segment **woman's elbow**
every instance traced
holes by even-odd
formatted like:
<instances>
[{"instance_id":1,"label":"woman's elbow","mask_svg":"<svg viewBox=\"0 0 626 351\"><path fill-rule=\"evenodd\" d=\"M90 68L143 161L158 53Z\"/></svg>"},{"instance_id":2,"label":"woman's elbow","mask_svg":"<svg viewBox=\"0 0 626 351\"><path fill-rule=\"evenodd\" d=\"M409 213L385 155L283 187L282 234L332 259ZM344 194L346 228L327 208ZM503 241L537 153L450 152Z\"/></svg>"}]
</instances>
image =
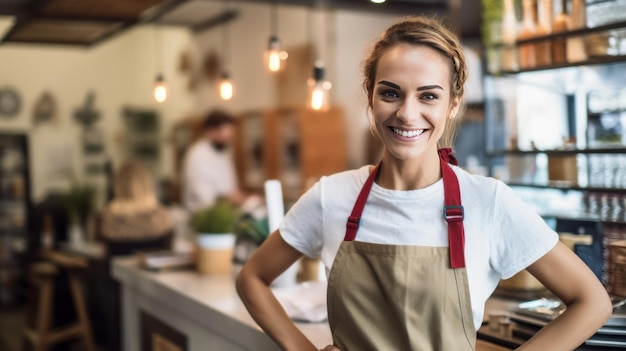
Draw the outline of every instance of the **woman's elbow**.
<instances>
[{"instance_id":1,"label":"woman's elbow","mask_svg":"<svg viewBox=\"0 0 626 351\"><path fill-rule=\"evenodd\" d=\"M612 301L606 290L603 290L602 295L598 302L594 303L597 307L598 318L603 325L611 316L613 311Z\"/></svg>"},{"instance_id":2,"label":"woman's elbow","mask_svg":"<svg viewBox=\"0 0 626 351\"><path fill-rule=\"evenodd\" d=\"M235 281L235 287L238 294L243 300L246 291L246 287L248 286L248 279L250 279L248 271L245 266L241 269L241 270L237 275Z\"/></svg>"}]
</instances>

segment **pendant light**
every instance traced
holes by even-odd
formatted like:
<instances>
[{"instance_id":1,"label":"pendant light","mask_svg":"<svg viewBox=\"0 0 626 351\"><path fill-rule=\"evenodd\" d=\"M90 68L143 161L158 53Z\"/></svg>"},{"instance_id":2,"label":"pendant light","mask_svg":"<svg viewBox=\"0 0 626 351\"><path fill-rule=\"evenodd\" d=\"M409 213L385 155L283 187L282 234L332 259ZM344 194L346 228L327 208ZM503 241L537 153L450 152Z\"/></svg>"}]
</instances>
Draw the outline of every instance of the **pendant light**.
<instances>
[{"instance_id":1,"label":"pendant light","mask_svg":"<svg viewBox=\"0 0 626 351\"><path fill-rule=\"evenodd\" d=\"M162 73L163 67L162 57L161 38L160 28L156 27L155 30L155 50L156 54L155 57L159 65L158 70L161 71L157 74L153 89L153 97L157 103L162 103L167 100L169 93L167 84Z\"/></svg>"},{"instance_id":2,"label":"pendant light","mask_svg":"<svg viewBox=\"0 0 626 351\"><path fill-rule=\"evenodd\" d=\"M233 97L234 93L233 83L232 82L228 73L229 72L223 72L220 81L219 85L220 97L224 100L229 100Z\"/></svg>"},{"instance_id":3,"label":"pendant light","mask_svg":"<svg viewBox=\"0 0 626 351\"><path fill-rule=\"evenodd\" d=\"M270 5L270 36L267 49L264 54L265 66L269 72L278 72L284 70L285 66L285 60L287 59L288 55L286 51L281 51L280 45L280 41L277 34L278 32L278 9L276 4L276 0L274 0Z\"/></svg>"},{"instance_id":4,"label":"pendant light","mask_svg":"<svg viewBox=\"0 0 626 351\"><path fill-rule=\"evenodd\" d=\"M313 69L313 77L308 81L309 91L309 96L308 107L317 111L326 111L330 108L329 101L329 91L332 86L332 84L324 79L325 71L322 60L317 60Z\"/></svg>"},{"instance_id":5,"label":"pendant light","mask_svg":"<svg viewBox=\"0 0 626 351\"><path fill-rule=\"evenodd\" d=\"M153 91L153 95L156 102L161 103L165 101L167 99L168 95L168 88L162 74L158 74L154 85Z\"/></svg>"},{"instance_id":6,"label":"pendant light","mask_svg":"<svg viewBox=\"0 0 626 351\"><path fill-rule=\"evenodd\" d=\"M219 82L219 89L220 97L224 100L228 101L233 98L234 92L234 86L227 68L226 68L230 63L230 41L229 24L227 23L223 25L222 32L222 46L223 68L220 81ZM226 10L225 2L223 2L223 10Z\"/></svg>"},{"instance_id":7,"label":"pendant light","mask_svg":"<svg viewBox=\"0 0 626 351\"><path fill-rule=\"evenodd\" d=\"M316 33L320 39L318 41L316 47L317 59L315 62L312 73L312 77L308 81L308 98L307 107L316 111L326 111L330 108L329 91L333 85L330 82L325 80L325 69L323 61L324 54L322 53L326 48L326 35L325 14L323 10L315 12L318 18L315 18L316 22L322 22L312 27L317 28ZM318 8L321 7L318 0Z\"/></svg>"}]
</instances>

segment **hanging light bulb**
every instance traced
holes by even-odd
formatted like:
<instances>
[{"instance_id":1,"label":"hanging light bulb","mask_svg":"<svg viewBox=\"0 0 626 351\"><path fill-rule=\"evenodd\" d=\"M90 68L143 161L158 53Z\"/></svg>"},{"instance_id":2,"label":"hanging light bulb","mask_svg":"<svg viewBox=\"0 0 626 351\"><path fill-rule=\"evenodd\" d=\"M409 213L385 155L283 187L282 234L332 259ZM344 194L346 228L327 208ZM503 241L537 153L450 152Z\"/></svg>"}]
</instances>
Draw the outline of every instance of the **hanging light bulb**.
<instances>
[{"instance_id":1,"label":"hanging light bulb","mask_svg":"<svg viewBox=\"0 0 626 351\"><path fill-rule=\"evenodd\" d=\"M372 3L381 4L379 3L383 3L386 1L384 0L371 0Z\"/></svg>"},{"instance_id":2,"label":"hanging light bulb","mask_svg":"<svg viewBox=\"0 0 626 351\"><path fill-rule=\"evenodd\" d=\"M273 35L269 38L268 48L264 54L265 59L266 67L270 72L278 72L284 70L285 66L285 61L288 57L288 52L280 50L280 42L277 36Z\"/></svg>"},{"instance_id":3,"label":"hanging light bulb","mask_svg":"<svg viewBox=\"0 0 626 351\"><path fill-rule=\"evenodd\" d=\"M156 79L153 90L153 95L156 102L161 103L165 101L167 99L168 95L168 88L166 83L162 74L159 74Z\"/></svg>"},{"instance_id":4,"label":"hanging light bulb","mask_svg":"<svg viewBox=\"0 0 626 351\"><path fill-rule=\"evenodd\" d=\"M234 91L233 85L229 75L229 74L225 72L222 74L222 78L219 85L220 97L224 100L229 100L233 97Z\"/></svg>"},{"instance_id":5,"label":"hanging light bulb","mask_svg":"<svg viewBox=\"0 0 626 351\"><path fill-rule=\"evenodd\" d=\"M327 111L329 108L329 99L328 92L332 86L330 82L324 80L324 69L322 61L316 61L313 71L313 78L309 80L308 84L309 86L309 98L308 107L314 110L319 111Z\"/></svg>"},{"instance_id":6,"label":"hanging light bulb","mask_svg":"<svg viewBox=\"0 0 626 351\"><path fill-rule=\"evenodd\" d=\"M286 60L288 56L287 52L280 50L280 42L277 35L278 29L278 10L275 2L270 5L270 30L271 34L269 40L267 49L264 55L265 65L269 72L278 72L284 70L285 66L285 62L281 62Z\"/></svg>"}]
</instances>

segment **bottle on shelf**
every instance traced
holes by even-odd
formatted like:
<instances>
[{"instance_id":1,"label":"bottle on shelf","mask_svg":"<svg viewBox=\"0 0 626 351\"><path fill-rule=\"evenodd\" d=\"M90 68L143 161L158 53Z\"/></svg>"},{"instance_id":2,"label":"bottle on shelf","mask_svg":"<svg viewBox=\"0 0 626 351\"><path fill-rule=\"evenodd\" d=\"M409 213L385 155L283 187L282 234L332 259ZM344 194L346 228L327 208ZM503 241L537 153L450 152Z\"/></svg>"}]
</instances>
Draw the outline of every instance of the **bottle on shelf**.
<instances>
[{"instance_id":1,"label":"bottle on shelf","mask_svg":"<svg viewBox=\"0 0 626 351\"><path fill-rule=\"evenodd\" d=\"M517 53L516 54L515 42L517 35L517 21L515 15L513 0L504 0L504 10L502 24L502 33L501 38L503 45L501 60L501 67L503 70L514 71L518 70Z\"/></svg>"},{"instance_id":2,"label":"bottle on shelf","mask_svg":"<svg viewBox=\"0 0 626 351\"><path fill-rule=\"evenodd\" d=\"M523 40L532 38L536 36L537 29L536 20L536 4L535 0L523 0L523 9L522 26L518 36L518 40ZM525 43L518 46L518 62L521 69L528 69L536 67L536 47L535 43Z\"/></svg>"},{"instance_id":3,"label":"bottle on shelf","mask_svg":"<svg viewBox=\"0 0 626 351\"><path fill-rule=\"evenodd\" d=\"M553 4L551 0L539 0L536 10L538 15L538 20L536 28L536 36L546 36L551 34L552 30ZM539 42L535 44L536 65L540 67L548 66L552 63L551 40L544 40L546 41Z\"/></svg>"},{"instance_id":4,"label":"bottle on shelf","mask_svg":"<svg viewBox=\"0 0 626 351\"><path fill-rule=\"evenodd\" d=\"M570 20L567 11L567 0L561 0L561 10L559 14L555 17L552 26L552 33L560 33L565 32L569 29L568 26ZM567 51L566 42L565 38L555 38L552 42L552 60L553 64L563 64L567 62Z\"/></svg>"},{"instance_id":5,"label":"bottle on shelf","mask_svg":"<svg viewBox=\"0 0 626 351\"><path fill-rule=\"evenodd\" d=\"M585 38L582 36L575 36L567 39L567 61L571 63L586 61L588 57L587 51L585 45ZM571 5L571 10L569 19L568 30L574 30L584 28L586 27L585 2L584 0L572 0Z\"/></svg>"}]
</instances>

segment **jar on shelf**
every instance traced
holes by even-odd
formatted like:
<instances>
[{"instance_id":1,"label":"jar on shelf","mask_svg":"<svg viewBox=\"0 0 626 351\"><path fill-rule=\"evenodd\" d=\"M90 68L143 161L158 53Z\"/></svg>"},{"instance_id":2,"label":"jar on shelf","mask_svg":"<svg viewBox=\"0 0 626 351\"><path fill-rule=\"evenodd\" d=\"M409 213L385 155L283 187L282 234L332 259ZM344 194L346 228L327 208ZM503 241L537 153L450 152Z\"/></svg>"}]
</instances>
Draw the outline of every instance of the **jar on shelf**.
<instances>
[{"instance_id":1,"label":"jar on shelf","mask_svg":"<svg viewBox=\"0 0 626 351\"><path fill-rule=\"evenodd\" d=\"M538 20L536 30L536 36L546 36L551 34L552 30L553 5L552 0L539 0L537 11L538 15ZM535 44L536 64L538 66L549 66L552 62L551 40L545 40Z\"/></svg>"},{"instance_id":2,"label":"jar on shelf","mask_svg":"<svg viewBox=\"0 0 626 351\"><path fill-rule=\"evenodd\" d=\"M567 0L561 0L561 9L558 15L554 17L554 20L552 24L552 32L556 34L568 31L569 20L570 21L567 11ZM566 42L565 38L561 37L562 38L555 38L552 42L551 50L552 56L552 60L553 64L563 64L567 62L566 47Z\"/></svg>"},{"instance_id":3,"label":"jar on shelf","mask_svg":"<svg viewBox=\"0 0 626 351\"><path fill-rule=\"evenodd\" d=\"M514 71L518 70L517 55L515 47L515 42L517 34L517 22L514 9L513 0L504 0L504 10L501 31L501 39L503 45L501 59L501 66L503 70Z\"/></svg>"},{"instance_id":4,"label":"jar on shelf","mask_svg":"<svg viewBox=\"0 0 626 351\"><path fill-rule=\"evenodd\" d=\"M587 50L584 36L575 36L567 39L567 61L571 63L584 61L588 60ZM570 21L568 25L568 29L571 30L581 29L586 27L586 17L585 0L572 0L571 13L569 17Z\"/></svg>"},{"instance_id":5,"label":"jar on shelf","mask_svg":"<svg viewBox=\"0 0 626 351\"><path fill-rule=\"evenodd\" d=\"M537 32L536 15L536 4L534 0L523 0L523 9L522 26L518 36L518 40L524 40L534 38ZM521 69L528 69L536 67L536 47L535 43L525 43L518 46L518 62Z\"/></svg>"}]
</instances>

